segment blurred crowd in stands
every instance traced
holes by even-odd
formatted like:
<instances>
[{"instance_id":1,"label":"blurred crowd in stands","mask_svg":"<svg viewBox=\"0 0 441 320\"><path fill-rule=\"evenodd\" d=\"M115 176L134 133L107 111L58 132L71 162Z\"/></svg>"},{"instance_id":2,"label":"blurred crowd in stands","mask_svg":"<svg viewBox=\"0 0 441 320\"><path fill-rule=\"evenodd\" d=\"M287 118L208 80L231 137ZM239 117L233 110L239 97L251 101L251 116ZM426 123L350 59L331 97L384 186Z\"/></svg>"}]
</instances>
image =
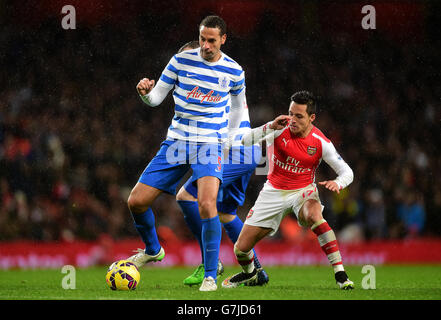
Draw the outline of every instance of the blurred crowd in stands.
<instances>
[{"instance_id":1,"label":"blurred crowd in stands","mask_svg":"<svg viewBox=\"0 0 441 320\"><path fill-rule=\"evenodd\" d=\"M135 89L137 82L145 76L157 79L170 58L184 42L198 38L196 25L189 34L179 34L179 24L167 31L168 19L161 25L146 18L127 22L122 26L103 24L71 31L61 30L58 20L45 22L34 32L19 31L13 26L2 26L0 33L2 71L0 77L0 240L93 240L105 235L117 239L137 236L126 202L129 192L163 140L173 115L173 99L169 96L158 108L150 108L141 102ZM341 34L329 37L275 24L276 17L266 16L249 37L230 35L223 50L241 64L246 72L247 96L252 125L257 126L287 112L292 92L308 89L319 97L319 110L316 124L331 140L355 173L354 183L337 195L320 188L325 217L343 241L404 238L441 235L441 105L440 57L439 42L425 41L394 42L376 33L361 42ZM153 207L160 236L163 240L193 239L172 196L163 194ZM242 219L254 203L266 177L255 175L250 183L245 204L238 210ZM298 240L305 235L291 216L285 220L274 239ZM317 181L335 177L335 173L323 162L317 175Z\"/></svg>"}]
</instances>

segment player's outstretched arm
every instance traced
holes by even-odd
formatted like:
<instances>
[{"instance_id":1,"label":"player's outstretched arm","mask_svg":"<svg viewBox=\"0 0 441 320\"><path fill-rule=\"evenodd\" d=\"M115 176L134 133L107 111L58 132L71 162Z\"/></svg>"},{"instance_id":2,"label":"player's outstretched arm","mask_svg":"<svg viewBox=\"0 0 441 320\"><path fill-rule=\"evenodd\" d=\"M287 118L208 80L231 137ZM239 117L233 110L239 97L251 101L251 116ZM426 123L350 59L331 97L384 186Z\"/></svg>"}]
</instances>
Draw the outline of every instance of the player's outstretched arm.
<instances>
[{"instance_id":1,"label":"player's outstretched arm","mask_svg":"<svg viewBox=\"0 0 441 320\"><path fill-rule=\"evenodd\" d=\"M285 128L288 123L289 123L290 117L286 115L281 115L276 117L273 121L269 122L262 126L255 128L251 130L246 134L242 138L241 143L246 146L250 146L254 144L259 143L264 139L267 139L271 137L275 138L282 132L281 130Z\"/></svg>"}]
</instances>

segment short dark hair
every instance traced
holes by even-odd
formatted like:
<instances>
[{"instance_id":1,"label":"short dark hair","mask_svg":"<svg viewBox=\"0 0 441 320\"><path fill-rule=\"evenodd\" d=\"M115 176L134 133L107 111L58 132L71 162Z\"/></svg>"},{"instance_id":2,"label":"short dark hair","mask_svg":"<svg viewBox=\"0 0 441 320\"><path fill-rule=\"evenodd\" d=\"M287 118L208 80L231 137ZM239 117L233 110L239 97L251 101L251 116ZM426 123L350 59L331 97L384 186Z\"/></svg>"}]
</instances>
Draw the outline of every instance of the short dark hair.
<instances>
[{"instance_id":1,"label":"short dark hair","mask_svg":"<svg viewBox=\"0 0 441 320\"><path fill-rule=\"evenodd\" d=\"M298 104L306 104L307 106L307 110L306 110L309 116L310 115L316 113L317 109L316 104L316 99L313 94L307 91L303 90L304 91L299 91L295 93L291 96L291 101L292 101Z\"/></svg>"},{"instance_id":2,"label":"short dark hair","mask_svg":"<svg viewBox=\"0 0 441 320\"><path fill-rule=\"evenodd\" d=\"M211 15L206 17L200 22L199 29L203 26L204 26L208 28L218 28L220 31L220 36L222 36L227 33L227 29L226 22L220 17L215 15Z\"/></svg>"},{"instance_id":3,"label":"short dark hair","mask_svg":"<svg viewBox=\"0 0 441 320\"><path fill-rule=\"evenodd\" d=\"M180 53L184 51L184 49L188 48L193 49L195 49L199 47L200 46L198 41L194 40L189 42L188 42L181 47L178 51L178 53Z\"/></svg>"}]
</instances>

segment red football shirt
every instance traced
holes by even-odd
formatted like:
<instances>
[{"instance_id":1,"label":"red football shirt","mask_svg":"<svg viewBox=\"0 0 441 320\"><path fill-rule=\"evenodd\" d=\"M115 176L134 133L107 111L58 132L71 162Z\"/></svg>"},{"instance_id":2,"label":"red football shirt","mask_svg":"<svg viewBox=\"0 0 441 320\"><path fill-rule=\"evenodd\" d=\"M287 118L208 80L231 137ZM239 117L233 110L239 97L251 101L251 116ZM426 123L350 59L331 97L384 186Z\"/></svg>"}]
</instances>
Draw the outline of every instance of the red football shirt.
<instances>
[{"instance_id":1,"label":"red football shirt","mask_svg":"<svg viewBox=\"0 0 441 320\"><path fill-rule=\"evenodd\" d=\"M269 170L268 179L272 186L278 189L291 190L303 188L307 186L315 181L315 174L323 156L332 151L337 154L331 142L317 127L314 126L306 138L298 137L291 133L289 126L282 130L280 134L275 136L273 143L267 146L267 153L269 160Z\"/></svg>"}]
</instances>

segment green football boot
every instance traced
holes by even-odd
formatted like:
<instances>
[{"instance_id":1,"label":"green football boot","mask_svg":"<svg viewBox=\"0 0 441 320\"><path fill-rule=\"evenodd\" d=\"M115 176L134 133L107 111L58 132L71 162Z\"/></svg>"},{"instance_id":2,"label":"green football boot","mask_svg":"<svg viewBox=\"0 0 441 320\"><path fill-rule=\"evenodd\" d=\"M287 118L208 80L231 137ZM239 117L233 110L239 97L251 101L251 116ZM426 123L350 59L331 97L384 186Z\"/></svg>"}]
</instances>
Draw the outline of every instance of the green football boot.
<instances>
[{"instance_id":1,"label":"green football boot","mask_svg":"<svg viewBox=\"0 0 441 320\"><path fill-rule=\"evenodd\" d=\"M204 264L200 264L196 269L191 275L184 279L183 283L190 286L197 285L201 284L203 282L205 273ZM219 259L217 270L217 275L221 275L224 271L224 269L223 265Z\"/></svg>"},{"instance_id":2,"label":"green football boot","mask_svg":"<svg viewBox=\"0 0 441 320\"><path fill-rule=\"evenodd\" d=\"M203 281L205 272L203 263L202 265L201 263L192 274L183 280L184 285L188 285L190 286L194 285L198 285L202 283Z\"/></svg>"}]
</instances>

